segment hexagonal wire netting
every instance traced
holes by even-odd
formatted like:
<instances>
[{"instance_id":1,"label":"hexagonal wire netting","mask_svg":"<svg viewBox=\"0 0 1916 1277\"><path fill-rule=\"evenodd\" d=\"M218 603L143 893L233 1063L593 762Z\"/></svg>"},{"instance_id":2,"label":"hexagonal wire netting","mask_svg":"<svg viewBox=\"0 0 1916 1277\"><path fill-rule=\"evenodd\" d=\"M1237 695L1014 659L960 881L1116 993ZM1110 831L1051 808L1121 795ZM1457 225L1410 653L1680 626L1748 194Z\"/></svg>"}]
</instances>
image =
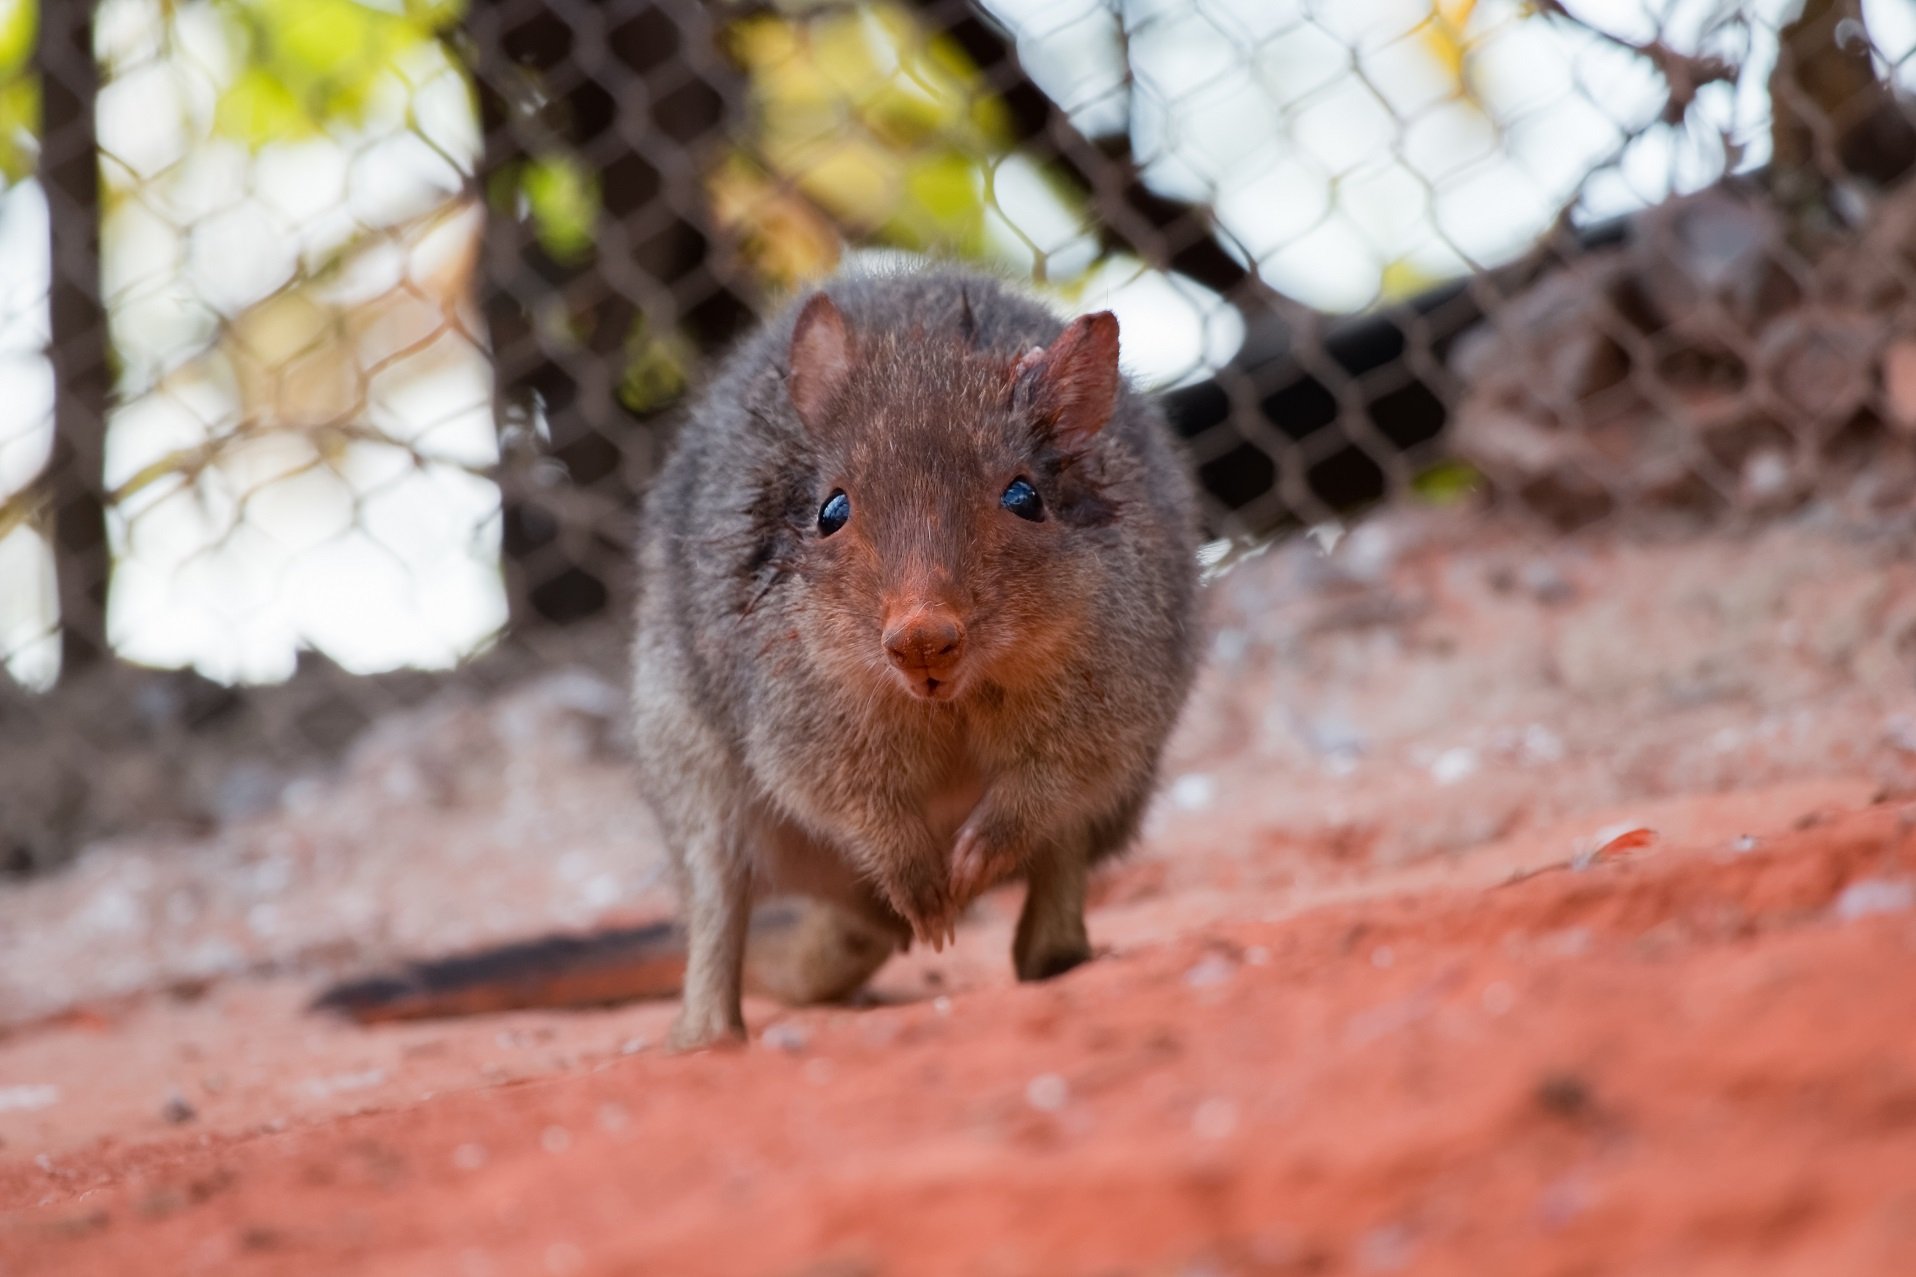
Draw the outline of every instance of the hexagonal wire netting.
<instances>
[{"instance_id":1,"label":"hexagonal wire netting","mask_svg":"<svg viewBox=\"0 0 1916 1277\"><path fill-rule=\"evenodd\" d=\"M1890 0L1583 0L910 0L723 4L659 0L0 0L0 268L0 767L43 798L40 827L12 835L16 868L120 819L89 778L96 753L178 735L188 755L213 727L262 756L300 757L334 748L382 706L432 688L439 671L487 649L538 654L621 613L631 512L676 405L704 362L773 304L854 251L897 249L957 255L1027 278L1064 308L1115 308L1131 372L1165 397L1202 480L1220 545L1348 518L1380 500L1507 501L1562 527L1656 512L1761 512L1840 481L1876 500L1908 481L1897 445L1916 425L1910 261L1916 204L1899 183L1916 150L1905 101L1916 18Z\"/></svg>"}]
</instances>

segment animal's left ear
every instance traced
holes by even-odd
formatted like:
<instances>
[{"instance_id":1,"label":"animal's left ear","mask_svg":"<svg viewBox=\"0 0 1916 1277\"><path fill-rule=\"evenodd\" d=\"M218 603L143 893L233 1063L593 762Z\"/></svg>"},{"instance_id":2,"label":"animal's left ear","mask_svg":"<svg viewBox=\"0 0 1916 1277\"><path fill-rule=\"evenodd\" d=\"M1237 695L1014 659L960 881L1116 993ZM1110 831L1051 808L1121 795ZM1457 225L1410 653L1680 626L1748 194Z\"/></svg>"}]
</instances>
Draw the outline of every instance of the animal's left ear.
<instances>
[{"instance_id":1,"label":"animal's left ear","mask_svg":"<svg viewBox=\"0 0 1916 1277\"><path fill-rule=\"evenodd\" d=\"M1017 361L1012 372L1014 406L1031 411L1052 440L1067 451L1078 451L1089 445L1109 421L1116 407L1119 385L1119 328L1116 316L1107 311L1084 316L1072 321L1050 346L1031 350Z\"/></svg>"},{"instance_id":2,"label":"animal's left ear","mask_svg":"<svg viewBox=\"0 0 1916 1277\"><path fill-rule=\"evenodd\" d=\"M845 316L825 293L817 292L806 301L796 318L789 354L788 390L794 407L802 423L815 435L826 433L831 427L831 409L851 375L857 352Z\"/></svg>"}]
</instances>

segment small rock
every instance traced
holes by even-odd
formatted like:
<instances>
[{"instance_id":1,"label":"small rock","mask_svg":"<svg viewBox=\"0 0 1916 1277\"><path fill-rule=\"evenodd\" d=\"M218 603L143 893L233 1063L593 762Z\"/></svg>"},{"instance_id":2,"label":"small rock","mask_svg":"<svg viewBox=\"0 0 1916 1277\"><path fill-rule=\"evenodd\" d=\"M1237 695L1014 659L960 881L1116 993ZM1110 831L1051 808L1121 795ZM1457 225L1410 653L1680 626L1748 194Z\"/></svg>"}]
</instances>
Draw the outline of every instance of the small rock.
<instances>
[{"instance_id":1,"label":"small rock","mask_svg":"<svg viewBox=\"0 0 1916 1277\"><path fill-rule=\"evenodd\" d=\"M1778 448L1761 448L1744 460L1739 478L1739 498L1745 505L1755 508L1768 508L1794 495L1796 474L1790 458Z\"/></svg>"},{"instance_id":2,"label":"small rock","mask_svg":"<svg viewBox=\"0 0 1916 1277\"><path fill-rule=\"evenodd\" d=\"M1026 1101L1032 1108L1042 1112L1056 1112L1063 1108L1069 1097L1068 1085L1063 1077L1054 1073L1037 1075L1028 1084L1026 1090Z\"/></svg>"},{"instance_id":3,"label":"small rock","mask_svg":"<svg viewBox=\"0 0 1916 1277\"><path fill-rule=\"evenodd\" d=\"M1576 589L1555 564L1545 559L1535 559L1525 564L1519 575L1522 586L1536 601L1549 605L1567 603L1576 597Z\"/></svg>"},{"instance_id":4,"label":"small rock","mask_svg":"<svg viewBox=\"0 0 1916 1277\"><path fill-rule=\"evenodd\" d=\"M0 1112L19 1111L33 1111L49 1107L58 1102L60 1095L59 1087L49 1084L30 1084L0 1087Z\"/></svg>"},{"instance_id":5,"label":"small rock","mask_svg":"<svg viewBox=\"0 0 1916 1277\"><path fill-rule=\"evenodd\" d=\"M1594 1098L1588 1083L1574 1073L1561 1072L1548 1074L1539 1081L1535 1094L1536 1102L1546 1111L1556 1116L1575 1119L1585 1117L1594 1110Z\"/></svg>"},{"instance_id":6,"label":"small rock","mask_svg":"<svg viewBox=\"0 0 1916 1277\"><path fill-rule=\"evenodd\" d=\"M193 1105L179 1092L175 1091L168 1096L161 1108L162 1119L171 1124L184 1124L194 1121L198 1115Z\"/></svg>"},{"instance_id":7,"label":"small rock","mask_svg":"<svg viewBox=\"0 0 1916 1277\"><path fill-rule=\"evenodd\" d=\"M1885 726L1884 739L1891 747L1903 753L1916 754L1916 718L1904 715L1897 715L1888 720Z\"/></svg>"},{"instance_id":8,"label":"small rock","mask_svg":"<svg viewBox=\"0 0 1916 1277\"><path fill-rule=\"evenodd\" d=\"M1215 782L1210 776L1199 773L1192 773L1179 777L1169 789L1168 798L1177 809L1189 811L1202 810L1210 806L1215 796Z\"/></svg>"},{"instance_id":9,"label":"small rock","mask_svg":"<svg viewBox=\"0 0 1916 1277\"><path fill-rule=\"evenodd\" d=\"M1562 737L1542 724L1530 724L1523 730L1522 749L1525 760L1534 763L1549 763L1561 760L1565 754L1565 746Z\"/></svg>"},{"instance_id":10,"label":"small rock","mask_svg":"<svg viewBox=\"0 0 1916 1277\"><path fill-rule=\"evenodd\" d=\"M1765 327L1757 342L1754 362L1775 394L1800 413L1802 422L1829 433L1864 407L1870 392L1872 365L1877 361L1882 319L1857 311L1803 309L1782 314Z\"/></svg>"},{"instance_id":11,"label":"small rock","mask_svg":"<svg viewBox=\"0 0 1916 1277\"><path fill-rule=\"evenodd\" d=\"M788 1022L780 1022L767 1026L762 1035L762 1041L766 1046L792 1054L802 1052L809 1040L809 1035L805 1029L796 1024Z\"/></svg>"},{"instance_id":12,"label":"small rock","mask_svg":"<svg viewBox=\"0 0 1916 1277\"><path fill-rule=\"evenodd\" d=\"M1192 1120L1192 1130L1200 1139L1219 1140L1229 1137L1237 1129L1239 1117L1237 1105L1229 1099L1215 1097L1203 1101L1194 1112Z\"/></svg>"},{"instance_id":13,"label":"small rock","mask_svg":"<svg viewBox=\"0 0 1916 1277\"><path fill-rule=\"evenodd\" d=\"M1476 751L1467 747L1456 747L1443 751L1430 766L1430 775L1439 785L1451 785L1464 780L1478 769L1479 761Z\"/></svg>"},{"instance_id":14,"label":"small rock","mask_svg":"<svg viewBox=\"0 0 1916 1277\"><path fill-rule=\"evenodd\" d=\"M1235 969L1234 964L1222 954L1213 953L1208 955L1186 972L1184 979L1186 984L1193 988L1208 988L1220 985L1229 980Z\"/></svg>"},{"instance_id":15,"label":"small rock","mask_svg":"<svg viewBox=\"0 0 1916 1277\"><path fill-rule=\"evenodd\" d=\"M1361 1238L1356 1257L1358 1271L1384 1273L1401 1271L1410 1263L1415 1249L1413 1236L1405 1226L1392 1224L1373 1229Z\"/></svg>"},{"instance_id":16,"label":"small rock","mask_svg":"<svg viewBox=\"0 0 1916 1277\"><path fill-rule=\"evenodd\" d=\"M1832 906L1832 911L1839 921L1851 921L1874 916L1907 912L1916 907L1916 883L1906 879L1869 878L1853 882L1842 891Z\"/></svg>"}]
</instances>

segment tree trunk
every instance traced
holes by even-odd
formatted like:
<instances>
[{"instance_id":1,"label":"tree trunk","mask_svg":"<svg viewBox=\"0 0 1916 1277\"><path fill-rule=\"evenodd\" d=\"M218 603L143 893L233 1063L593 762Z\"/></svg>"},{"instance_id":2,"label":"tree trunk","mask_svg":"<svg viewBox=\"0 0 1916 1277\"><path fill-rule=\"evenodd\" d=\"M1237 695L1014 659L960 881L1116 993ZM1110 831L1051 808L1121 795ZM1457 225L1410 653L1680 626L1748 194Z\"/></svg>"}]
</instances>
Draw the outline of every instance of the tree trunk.
<instances>
[{"instance_id":1,"label":"tree trunk","mask_svg":"<svg viewBox=\"0 0 1916 1277\"><path fill-rule=\"evenodd\" d=\"M50 356L55 378L53 450L45 482L51 500L52 540L60 615L62 677L69 677L110 656L105 613L111 563L105 516L104 445L112 374L106 318L100 294L101 192L95 113L100 76L93 45L93 5L80 0L42 2L37 65L43 85L44 133L41 167L50 221Z\"/></svg>"},{"instance_id":2,"label":"tree trunk","mask_svg":"<svg viewBox=\"0 0 1916 1277\"><path fill-rule=\"evenodd\" d=\"M1772 157L1767 174L1770 187L1787 204L1824 201L1832 187L1853 176L1886 186L1902 178L1916 162L1916 123L1892 86L1877 76L1861 0L1806 0L1795 18L1780 30L1777 60L1770 78Z\"/></svg>"},{"instance_id":3,"label":"tree trunk","mask_svg":"<svg viewBox=\"0 0 1916 1277\"><path fill-rule=\"evenodd\" d=\"M604 45L584 58L574 51L573 0L529 6L510 0L478 0L469 20L485 143L479 178L488 204L482 305L490 331L505 459L500 471L506 571L513 629L568 624L622 606L629 590L630 516L656 450L652 424L618 400L635 322L652 334L679 334L706 353L734 338L753 318L746 281L717 248L703 185L702 151L721 139L741 88L717 47L712 20L695 0L666 0L626 6L604 24ZM556 262L540 247L514 201L516 168L527 159L556 151L578 156L594 170L600 185L602 244L582 262ZM543 414L547 437L541 445L527 437L535 409ZM580 75L567 62L606 67L603 81Z\"/></svg>"}]
</instances>

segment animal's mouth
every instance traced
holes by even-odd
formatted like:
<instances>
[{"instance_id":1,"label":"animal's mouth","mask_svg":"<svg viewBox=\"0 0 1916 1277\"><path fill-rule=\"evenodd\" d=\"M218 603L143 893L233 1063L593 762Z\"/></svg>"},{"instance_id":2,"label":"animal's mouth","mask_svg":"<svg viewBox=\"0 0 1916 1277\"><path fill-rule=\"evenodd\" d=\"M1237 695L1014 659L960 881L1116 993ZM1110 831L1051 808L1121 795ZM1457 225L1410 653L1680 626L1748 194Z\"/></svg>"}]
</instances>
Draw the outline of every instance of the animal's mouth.
<instances>
[{"instance_id":1,"label":"animal's mouth","mask_svg":"<svg viewBox=\"0 0 1916 1277\"><path fill-rule=\"evenodd\" d=\"M914 689L924 699L935 701L949 701L957 695L958 683L952 679L928 678L920 681Z\"/></svg>"},{"instance_id":2,"label":"animal's mouth","mask_svg":"<svg viewBox=\"0 0 1916 1277\"><path fill-rule=\"evenodd\" d=\"M961 680L948 675L936 676L923 673L899 672L908 691L918 699L934 702L948 702L956 698L961 689Z\"/></svg>"}]
</instances>

